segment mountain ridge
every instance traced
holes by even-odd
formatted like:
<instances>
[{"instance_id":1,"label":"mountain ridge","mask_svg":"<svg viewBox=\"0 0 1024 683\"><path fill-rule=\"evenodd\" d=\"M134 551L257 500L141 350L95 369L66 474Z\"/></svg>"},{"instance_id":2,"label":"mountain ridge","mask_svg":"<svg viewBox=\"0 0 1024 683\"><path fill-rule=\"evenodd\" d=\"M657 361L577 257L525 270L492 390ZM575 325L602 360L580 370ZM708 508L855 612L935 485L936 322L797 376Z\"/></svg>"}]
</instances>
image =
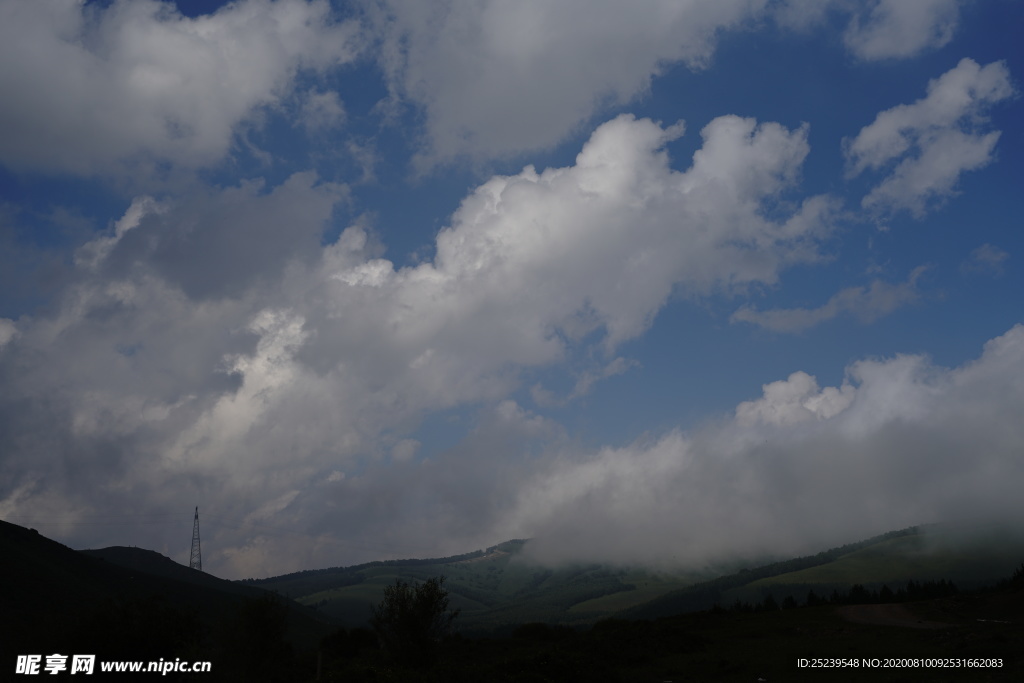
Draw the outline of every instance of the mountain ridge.
<instances>
[{"instance_id":1,"label":"mountain ridge","mask_svg":"<svg viewBox=\"0 0 1024 683\"><path fill-rule=\"evenodd\" d=\"M445 574L453 606L462 610L460 627L467 633L499 632L527 622L547 622L582 627L604 618L645 619L729 605L738 598L753 595L760 601L768 593L797 590L792 586L752 586L757 582L765 582L817 567L839 567L847 574L828 589L867 582L852 573L859 567L838 565L839 560L870 548L879 549L873 562L897 565L892 554L905 552L909 546L885 545L901 539L928 539L917 544L934 555L924 555L921 562L933 561L946 568L959 561L958 556L930 543L948 526L929 524L895 530L811 554L718 574L682 570L670 571L582 562L552 567L526 563L519 554L528 540L516 539L481 550L443 558L390 560L299 572L248 582L280 592L313 607L348 627L365 626L370 606L380 601L384 587L398 580L412 583ZM1009 574L1019 562L1011 562L1016 551L1024 561L1024 542L1014 537L1015 544L1004 562L968 567L959 573L976 582L995 581ZM808 592L804 590L793 598L801 601ZM904 581L922 577L906 575Z\"/></svg>"}]
</instances>

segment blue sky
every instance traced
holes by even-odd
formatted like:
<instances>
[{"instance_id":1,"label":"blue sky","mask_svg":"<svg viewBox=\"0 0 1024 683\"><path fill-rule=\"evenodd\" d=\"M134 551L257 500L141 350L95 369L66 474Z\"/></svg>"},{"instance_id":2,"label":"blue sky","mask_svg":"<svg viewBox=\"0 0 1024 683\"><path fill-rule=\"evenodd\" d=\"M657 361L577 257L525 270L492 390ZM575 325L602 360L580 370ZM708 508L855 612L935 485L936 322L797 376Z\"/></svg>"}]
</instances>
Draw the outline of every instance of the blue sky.
<instances>
[{"instance_id":1,"label":"blue sky","mask_svg":"<svg viewBox=\"0 0 1024 683\"><path fill-rule=\"evenodd\" d=\"M527 536L536 560L699 565L744 556L803 552L912 524L991 514L1022 522L1024 374L1022 187L1024 176L1024 54L1016 35L1024 8L1011 0L704 0L633 3L369 0L347 3L305 0L52 2L0 0L0 514L76 547L141 544L183 561L199 504L207 568L231 579L386 558L451 554Z\"/></svg>"}]
</instances>

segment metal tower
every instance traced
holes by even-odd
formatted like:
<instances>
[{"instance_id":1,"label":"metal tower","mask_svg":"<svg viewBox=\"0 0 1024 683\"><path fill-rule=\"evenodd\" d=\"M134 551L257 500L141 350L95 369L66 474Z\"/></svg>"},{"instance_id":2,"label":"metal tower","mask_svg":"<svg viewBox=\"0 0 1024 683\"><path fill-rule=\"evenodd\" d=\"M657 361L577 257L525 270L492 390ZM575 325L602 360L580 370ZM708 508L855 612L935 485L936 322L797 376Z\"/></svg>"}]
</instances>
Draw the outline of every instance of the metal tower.
<instances>
[{"instance_id":1,"label":"metal tower","mask_svg":"<svg viewBox=\"0 0 1024 683\"><path fill-rule=\"evenodd\" d=\"M199 525L198 512L198 507L196 507L195 512L190 561L190 568L196 569L202 572Z\"/></svg>"}]
</instances>

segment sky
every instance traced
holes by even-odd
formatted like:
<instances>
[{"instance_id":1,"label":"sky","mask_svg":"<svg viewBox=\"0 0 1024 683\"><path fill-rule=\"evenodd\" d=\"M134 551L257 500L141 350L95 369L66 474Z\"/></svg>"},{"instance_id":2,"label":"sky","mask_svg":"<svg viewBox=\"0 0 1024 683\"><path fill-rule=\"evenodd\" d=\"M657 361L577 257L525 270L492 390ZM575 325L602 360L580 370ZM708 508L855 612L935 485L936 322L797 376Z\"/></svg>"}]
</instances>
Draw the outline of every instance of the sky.
<instances>
[{"instance_id":1,"label":"sky","mask_svg":"<svg viewBox=\"0 0 1024 683\"><path fill-rule=\"evenodd\" d=\"M179 0L0 0L0 516L79 549L136 544L188 563L194 508L199 508L204 570L233 580L390 558L447 556L523 537L531 560L549 564L580 561L692 568L738 559L808 553L909 525L992 516L1024 524L1024 234L1024 49L1018 39L1024 8L1020 0L529 0Z\"/></svg>"}]
</instances>

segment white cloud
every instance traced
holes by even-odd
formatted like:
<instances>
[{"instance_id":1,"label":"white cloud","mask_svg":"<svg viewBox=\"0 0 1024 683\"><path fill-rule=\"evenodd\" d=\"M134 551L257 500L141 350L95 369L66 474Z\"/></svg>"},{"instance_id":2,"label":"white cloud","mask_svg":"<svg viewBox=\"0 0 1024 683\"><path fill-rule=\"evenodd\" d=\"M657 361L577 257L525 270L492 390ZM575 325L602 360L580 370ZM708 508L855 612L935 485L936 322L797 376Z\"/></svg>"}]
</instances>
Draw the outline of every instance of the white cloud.
<instances>
[{"instance_id":1,"label":"white cloud","mask_svg":"<svg viewBox=\"0 0 1024 683\"><path fill-rule=\"evenodd\" d=\"M214 14L191 19L181 16L171 4L149 0L120 0L105 8L72 0L49 2L5 2L0 5L0 91L9 94L0 101L0 162L17 169L108 175L166 161L189 169L219 162L230 148L237 126L259 107L277 102L289 92L298 68L323 70L354 58L357 34L354 23L332 24L329 4L323 0L248 0L227 5Z\"/></svg>"},{"instance_id":2,"label":"white cloud","mask_svg":"<svg viewBox=\"0 0 1024 683\"><path fill-rule=\"evenodd\" d=\"M919 218L924 216L930 200L951 196L962 172L986 167L993 159L993 152L1000 133L995 131L984 136L948 130L934 133L920 143L920 152L918 156L904 159L883 182L874 188L861 202L865 208L886 211L906 209Z\"/></svg>"},{"instance_id":3,"label":"white cloud","mask_svg":"<svg viewBox=\"0 0 1024 683\"><path fill-rule=\"evenodd\" d=\"M871 0L862 4L843 0L649 0L628 3L567 0L556 2L493 0L384 0L367 4L369 20L382 46L377 58L389 82L392 106L408 104L421 108L425 119L424 148L416 160L420 170L464 156L474 160L512 156L556 145L610 105L627 103L649 91L650 83L671 64L681 63L696 71L710 64L720 34L754 28L768 16L786 29L807 29L823 22L829 14L852 15L844 37L846 48L862 59L910 57L926 49L939 47L949 41L958 23L958 0Z\"/></svg>"},{"instance_id":4,"label":"white cloud","mask_svg":"<svg viewBox=\"0 0 1024 683\"><path fill-rule=\"evenodd\" d=\"M903 306L917 301L919 297L917 281L928 267L922 266L913 270L905 283L892 284L876 279L867 287L852 287L844 289L831 297L828 302L817 308L776 309L760 311L748 305L741 307L730 318L730 322L748 322L776 332L799 332L846 313L856 316L861 322L868 323L893 312Z\"/></svg>"},{"instance_id":5,"label":"white cloud","mask_svg":"<svg viewBox=\"0 0 1024 683\"><path fill-rule=\"evenodd\" d=\"M278 519L296 529L334 529L336 511L322 498L341 485L370 507L381 506L381 529L415 509L416 495L393 508L367 497L389 486L428 480L448 490L434 457L416 458L411 434L425 414L473 404L495 405L486 433L510 435L499 453L519 442L558 437L556 427L507 400L525 367L547 366L577 353L605 357L598 372L580 377L578 392L597 379L624 371L630 363L610 354L618 345L643 333L674 291L685 297L741 293L752 283L773 283L788 265L813 259L828 230L829 201L818 197L783 212L781 199L796 180L807 150L806 131L730 116L714 120L702 130L703 144L686 171L673 170L663 147L683 126L664 127L624 115L596 129L572 166L494 177L470 193L438 236L433 261L396 269L363 227L353 225L325 249L319 241L346 189L300 172L273 189L253 181L163 202L138 198L111 230L80 250L73 281L58 299L54 313L22 320L0 356L6 391L0 398L0 421L16 446L4 463L10 473L0 500L31 479L31 506L96 512L141 498L162 511L186 498L217 499L221 514L240 519L267 501L279 501ZM276 540L249 543L246 531L221 530L217 543L232 572L294 569L293 554L273 565ZM489 533L492 518L485 515L449 535L452 544ZM477 503L507 500L511 493L483 487L480 492L455 494ZM394 530L379 538L414 540L413 531ZM66 459L75 477L63 478L55 462ZM378 471L379 461L398 468L393 475ZM343 481L329 481L334 471L347 472ZM511 473L501 486L512 486L520 475Z\"/></svg>"},{"instance_id":6,"label":"white cloud","mask_svg":"<svg viewBox=\"0 0 1024 683\"><path fill-rule=\"evenodd\" d=\"M660 147L681 130L661 128L649 121L622 116L597 128L572 167L537 172L530 166L516 176L492 178L462 203L450 226L438 236L435 263L397 273L397 282L416 284L416 301L425 298L425 286L439 280L457 283L462 312L479 311L495 338L475 347L499 348L517 345L520 362L547 362L562 352L556 331L570 338L604 326L608 348L642 333L675 287L689 294L741 291L750 282L773 282L779 270L789 263L814 258L813 245L826 232L820 200L810 201L787 222L775 223L761 217L760 202L783 191L795 178L808 149L805 129L790 132L779 126L731 116L717 118L701 132L705 143L686 172L672 171Z\"/></svg>"},{"instance_id":7,"label":"white cloud","mask_svg":"<svg viewBox=\"0 0 1024 683\"><path fill-rule=\"evenodd\" d=\"M427 149L419 162L432 163L463 155L478 158L512 155L555 145L609 102L626 103L647 90L651 80L668 63L682 61L695 70L709 63L719 31L741 26L761 12L765 0L695 0L683 3L672 0L655 0L629 4L602 2L599 7L585 0L566 0L555 3L496 0L458 0L451 2L412 0L390 0L373 6L377 11L376 26L384 41L380 60L395 95L425 108Z\"/></svg>"},{"instance_id":8,"label":"white cloud","mask_svg":"<svg viewBox=\"0 0 1024 683\"><path fill-rule=\"evenodd\" d=\"M819 389L814 378L802 372L765 386L762 398L738 405L735 417L687 435L678 431L590 454L566 452L525 482L501 532L537 537L527 548L537 560L636 562L687 565L771 555L784 557L914 524L977 517L997 518L1010 525L1024 523L1024 507L1018 493L1024 470L1019 454L1024 444L1024 428L1017 416L1024 407L1024 327L1018 326L986 344L982 358L954 369L938 368L919 355L858 362L849 368L844 386Z\"/></svg>"},{"instance_id":9,"label":"white cloud","mask_svg":"<svg viewBox=\"0 0 1024 683\"><path fill-rule=\"evenodd\" d=\"M844 37L847 48L861 59L868 60L910 57L925 50L942 47L950 41L958 24L960 0L873 0L865 4L871 8L868 13L859 12L854 15Z\"/></svg>"},{"instance_id":10,"label":"white cloud","mask_svg":"<svg viewBox=\"0 0 1024 683\"><path fill-rule=\"evenodd\" d=\"M747 427L758 424L789 425L813 419L827 419L835 416L847 408L853 402L854 390L852 385L845 384L840 388L830 387L820 390L815 378L799 370L791 374L787 380L783 380L763 385L763 398L753 401L743 402L737 406L735 413L737 422L740 426Z\"/></svg>"},{"instance_id":11,"label":"white cloud","mask_svg":"<svg viewBox=\"0 0 1024 683\"><path fill-rule=\"evenodd\" d=\"M951 195L962 172L980 168L991 162L999 131L984 132L986 110L992 105L1015 94L1008 69L1001 61L982 66L966 57L954 68L928 83L928 96L910 105L900 105L879 113L873 123L863 128L853 140L843 140L851 177L868 170L878 170L903 157L890 174L863 199L863 207L876 211L890 212L905 209L917 216L923 216L930 202Z\"/></svg>"},{"instance_id":12,"label":"white cloud","mask_svg":"<svg viewBox=\"0 0 1024 683\"><path fill-rule=\"evenodd\" d=\"M851 166L850 173L855 175L867 169L877 169L910 150L923 133L933 130L947 130L965 122L984 122L983 115L988 106L1011 96L1014 91L1008 70L1002 62L994 62L983 67L966 57L954 68L928 83L927 96L910 105L898 105L877 115L875 121L861 130L855 139L846 143L846 154Z\"/></svg>"}]
</instances>

